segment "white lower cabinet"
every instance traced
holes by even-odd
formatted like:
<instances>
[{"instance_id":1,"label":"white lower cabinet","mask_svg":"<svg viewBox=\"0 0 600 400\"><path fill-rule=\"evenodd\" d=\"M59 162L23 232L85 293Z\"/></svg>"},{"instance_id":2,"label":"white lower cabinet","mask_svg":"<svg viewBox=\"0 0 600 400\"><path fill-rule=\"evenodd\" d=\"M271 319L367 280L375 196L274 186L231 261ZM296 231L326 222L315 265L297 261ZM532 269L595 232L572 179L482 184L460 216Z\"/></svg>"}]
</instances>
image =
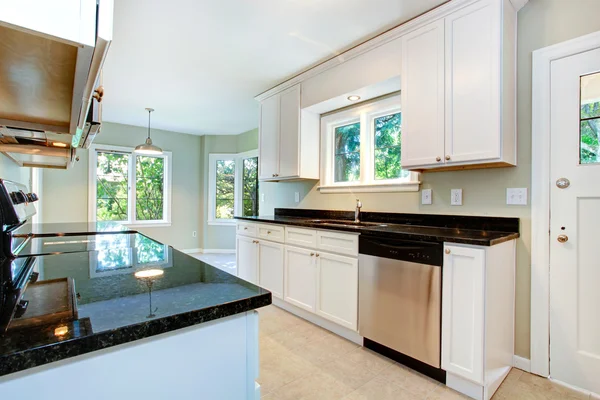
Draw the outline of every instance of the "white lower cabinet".
<instances>
[{"instance_id":1,"label":"white lower cabinet","mask_svg":"<svg viewBox=\"0 0 600 400\"><path fill-rule=\"evenodd\" d=\"M444 249L442 301L442 367L447 373L447 386L478 400L489 400L493 395L511 369L514 356L515 239L507 242L488 247L445 244Z\"/></svg>"},{"instance_id":2,"label":"white lower cabinet","mask_svg":"<svg viewBox=\"0 0 600 400\"><path fill-rule=\"evenodd\" d=\"M316 313L321 316L350 329L355 331L357 330L358 308L358 260L354 258L319 252L317 259L317 285Z\"/></svg>"},{"instance_id":3,"label":"white lower cabinet","mask_svg":"<svg viewBox=\"0 0 600 400\"><path fill-rule=\"evenodd\" d=\"M296 306L315 313L316 295L316 283L317 271L315 251L289 246L285 246L285 253L284 292L284 300Z\"/></svg>"},{"instance_id":4,"label":"white lower cabinet","mask_svg":"<svg viewBox=\"0 0 600 400\"><path fill-rule=\"evenodd\" d=\"M283 299L284 250L284 246L281 244L262 240L258 240L258 252L259 286L271 291L273 296L279 298Z\"/></svg>"},{"instance_id":5,"label":"white lower cabinet","mask_svg":"<svg viewBox=\"0 0 600 400\"><path fill-rule=\"evenodd\" d=\"M238 235L236 238L236 254L237 276L254 284L258 284L258 252L257 241L250 237Z\"/></svg>"}]
</instances>

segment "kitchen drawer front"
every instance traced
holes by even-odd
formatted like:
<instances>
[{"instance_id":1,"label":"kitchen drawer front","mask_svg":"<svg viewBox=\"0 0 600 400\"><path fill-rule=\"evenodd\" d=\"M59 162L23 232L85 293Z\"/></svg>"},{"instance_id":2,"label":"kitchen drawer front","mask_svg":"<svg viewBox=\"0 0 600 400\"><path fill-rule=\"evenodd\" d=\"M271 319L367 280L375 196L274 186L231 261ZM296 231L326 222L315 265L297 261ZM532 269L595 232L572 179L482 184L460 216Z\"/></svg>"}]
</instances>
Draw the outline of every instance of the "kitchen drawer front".
<instances>
[{"instance_id":1,"label":"kitchen drawer front","mask_svg":"<svg viewBox=\"0 0 600 400\"><path fill-rule=\"evenodd\" d=\"M298 228L286 227L285 230L285 243L288 244L299 246L314 248L316 247L317 239L317 231L315 230Z\"/></svg>"},{"instance_id":2,"label":"kitchen drawer front","mask_svg":"<svg viewBox=\"0 0 600 400\"><path fill-rule=\"evenodd\" d=\"M237 224L236 231L237 234L246 236L255 237L257 236L257 230L258 224L242 222L238 222Z\"/></svg>"},{"instance_id":3,"label":"kitchen drawer front","mask_svg":"<svg viewBox=\"0 0 600 400\"><path fill-rule=\"evenodd\" d=\"M331 252L354 257L358 256L358 235L354 234L348 234L329 231L317 231L317 249Z\"/></svg>"},{"instance_id":4,"label":"kitchen drawer front","mask_svg":"<svg viewBox=\"0 0 600 400\"><path fill-rule=\"evenodd\" d=\"M285 239L285 228L282 226L267 224L262 224L257 226L257 236L260 238L276 242L284 243Z\"/></svg>"}]
</instances>

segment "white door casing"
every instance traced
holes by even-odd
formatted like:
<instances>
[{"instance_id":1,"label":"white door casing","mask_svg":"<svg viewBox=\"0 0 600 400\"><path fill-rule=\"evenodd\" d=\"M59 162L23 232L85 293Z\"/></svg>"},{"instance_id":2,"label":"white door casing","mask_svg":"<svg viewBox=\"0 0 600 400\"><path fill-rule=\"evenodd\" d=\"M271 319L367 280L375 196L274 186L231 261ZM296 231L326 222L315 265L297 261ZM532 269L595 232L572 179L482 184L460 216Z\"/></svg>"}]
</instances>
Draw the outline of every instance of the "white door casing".
<instances>
[{"instance_id":1,"label":"white door casing","mask_svg":"<svg viewBox=\"0 0 600 400\"><path fill-rule=\"evenodd\" d=\"M589 73L598 78L597 91L600 96L600 48L553 61L551 68L551 106L550 135L551 139L550 190L551 221L550 226L550 376L554 379L596 393L600 393L600 314L597 309L600 304L600 259L598 253L597 231L600 226L600 163L580 164L580 88L590 81ZM566 188L560 188L554 183L561 178L569 179L571 185Z\"/></svg>"},{"instance_id":2,"label":"white door casing","mask_svg":"<svg viewBox=\"0 0 600 400\"><path fill-rule=\"evenodd\" d=\"M563 58L600 48L600 31L537 50L533 52L532 81L532 143L532 174L531 207L532 213L531 280L531 372L543 376L550 375L550 267L550 190L552 185L550 173L550 130L551 112L550 101L551 79L551 67L552 63Z\"/></svg>"}]
</instances>

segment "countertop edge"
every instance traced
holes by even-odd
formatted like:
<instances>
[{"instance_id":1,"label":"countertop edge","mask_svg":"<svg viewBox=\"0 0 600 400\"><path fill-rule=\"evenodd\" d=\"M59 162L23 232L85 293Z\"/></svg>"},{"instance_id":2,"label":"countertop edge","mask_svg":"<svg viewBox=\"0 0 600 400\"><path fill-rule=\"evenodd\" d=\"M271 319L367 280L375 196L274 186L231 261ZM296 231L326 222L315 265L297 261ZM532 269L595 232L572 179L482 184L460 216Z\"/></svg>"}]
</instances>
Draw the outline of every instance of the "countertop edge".
<instances>
[{"instance_id":1,"label":"countertop edge","mask_svg":"<svg viewBox=\"0 0 600 400\"><path fill-rule=\"evenodd\" d=\"M489 239L475 239L451 237L443 235L432 236L432 235L412 233L388 232L376 231L367 229L355 228L349 228L341 226L329 225L325 227L321 225L308 223L300 221L296 223L293 221L277 221L270 219L262 219L259 217L247 217L235 216L234 219L239 220L257 223L266 223L278 225L287 225L313 229L340 231L357 234L363 234L372 236L391 235L408 239L415 238L419 240L436 240L444 242L464 244L488 247L503 243L510 240L516 239L520 237L520 233L516 232L498 232L507 234L501 237ZM302 217L288 217L295 218L302 219Z\"/></svg>"},{"instance_id":2,"label":"countertop edge","mask_svg":"<svg viewBox=\"0 0 600 400\"><path fill-rule=\"evenodd\" d=\"M36 367L123 344L192 326L253 310L272 304L272 294L268 292L245 300L238 300L180 314L170 316L91 335L81 338L77 338L29 350L24 350L5 356L0 356L0 377Z\"/></svg>"}]
</instances>

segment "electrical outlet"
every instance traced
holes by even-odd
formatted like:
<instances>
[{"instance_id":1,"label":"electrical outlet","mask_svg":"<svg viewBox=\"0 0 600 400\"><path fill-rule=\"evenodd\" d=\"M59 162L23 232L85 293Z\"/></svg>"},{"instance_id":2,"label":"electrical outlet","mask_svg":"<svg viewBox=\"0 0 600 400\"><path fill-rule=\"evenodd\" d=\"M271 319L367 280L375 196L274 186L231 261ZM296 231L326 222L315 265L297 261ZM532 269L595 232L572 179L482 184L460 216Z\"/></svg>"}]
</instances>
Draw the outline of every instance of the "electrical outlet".
<instances>
[{"instance_id":1,"label":"electrical outlet","mask_svg":"<svg viewBox=\"0 0 600 400\"><path fill-rule=\"evenodd\" d=\"M506 196L507 194L506 203L508 205L527 205L527 188L507 188Z\"/></svg>"},{"instance_id":2,"label":"electrical outlet","mask_svg":"<svg viewBox=\"0 0 600 400\"><path fill-rule=\"evenodd\" d=\"M295 202L298 203L299 203L300 199L300 197L299 192L295 192Z\"/></svg>"},{"instance_id":3,"label":"electrical outlet","mask_svg":"<svg viewBox=\"0 0 600 400\"><path fill-rule=\"evenodd\" d=\"M432 189L423 189L422 192L422 198L421 203L424 205L431 205L432 203Z\"/></svg>"},{"instance_id":4,"label":"electrical outlet","mask_svg":"<svg viewBox=\"0 0 600 400\"><path fill-rule=\"evenodd\" d=\"M451 205L462 206L462 189L451 189Z\"/></svg>"},{"instance_id":5,"label":"electrical outlet","mask_svg":"<svg viewBox=\"0 0 600 400\"><path fill-rule=\"evenodd\" d=\"M195 237L193 238L197 237L197 231L192 231L192 237Z\"/></svg>"},{"instance_id":6,"label":"electrical outlet","mask_svg":"<svg viewBox=\"0 0 600 400\"><path fill-rule=\"evenodd\" d=\"M265 194L263 193L261 193L261 202L264 202L265 200Z\"/></svg>"}]
</instances>

